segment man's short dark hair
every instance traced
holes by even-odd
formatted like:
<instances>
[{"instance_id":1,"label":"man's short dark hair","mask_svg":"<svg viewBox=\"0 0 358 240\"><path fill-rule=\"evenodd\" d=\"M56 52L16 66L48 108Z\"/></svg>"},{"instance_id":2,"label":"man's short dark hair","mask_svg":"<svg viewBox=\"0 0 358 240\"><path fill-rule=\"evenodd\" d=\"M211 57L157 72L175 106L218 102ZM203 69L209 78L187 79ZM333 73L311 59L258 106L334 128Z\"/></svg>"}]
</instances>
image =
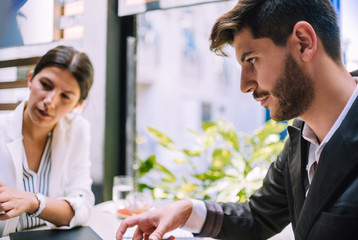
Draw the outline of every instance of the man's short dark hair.
<instances>
[{"instance_id":1,"label":"man's short dark hair","mask_svg":"<svg viewBox=\"0 0 358 240\"><path fill-rule=\"evenodd\" d=\"M330 57L336 62L341 61L341 53L340 34L335 10L329 0L240 0L234 8L219 18L213 27L210 38L211 44L210 49L219 54L226 55L223 51L223 47L227 44L232 45L235 34L239 32L246 27L250 29L255 39L262 38L270 38L277 46L285 46L288 38L291 34L296 23L300 21L305 21L311 24L316 33L323 44L325 50Z\"/></svg>"}]
</instances>

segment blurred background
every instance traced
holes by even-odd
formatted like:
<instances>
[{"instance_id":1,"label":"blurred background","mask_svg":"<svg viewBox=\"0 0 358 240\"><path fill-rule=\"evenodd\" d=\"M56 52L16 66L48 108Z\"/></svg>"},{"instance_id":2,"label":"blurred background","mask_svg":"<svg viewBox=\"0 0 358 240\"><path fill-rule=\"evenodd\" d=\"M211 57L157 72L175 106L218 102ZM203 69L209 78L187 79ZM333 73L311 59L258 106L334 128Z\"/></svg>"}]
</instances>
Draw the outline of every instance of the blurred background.
<instances>
[{"instance_id":1,"label":"blurred background","mask_svg":"<svg viewBox=\"0 0 358 240\"><path fill-rule=\"evenodd\" d=\"M232 47L227 48L228 58L220 57L209 51L209 33L216 19L235 5L237 1L195 0L62 0L0 0L0 114L15 108L19 102L27 98L29 92L26 86L26 76L41 55L57 45L70 45L87 53L93 62L95 70L94 84L82 113L91 123L92 146L91 150L93 189L96 195L96 203L111 199L113 175L135 175L136 156L144 159L153 153L167 168L165 160L171 156L150 137L147 130L148 126L161 130L174 139L183 148L192 146L192 140L187 129L200 131L202 122L224 119L232 123L237 131L250 134L269 119L268 114L250 95L245 95L240 92L240 68L235 59ZM337 11L341 28L343 57L348 71L358 69L358 34L356 26L358 19L358 2L354 0L331 0Z\"/></svg>"}]
</instances>

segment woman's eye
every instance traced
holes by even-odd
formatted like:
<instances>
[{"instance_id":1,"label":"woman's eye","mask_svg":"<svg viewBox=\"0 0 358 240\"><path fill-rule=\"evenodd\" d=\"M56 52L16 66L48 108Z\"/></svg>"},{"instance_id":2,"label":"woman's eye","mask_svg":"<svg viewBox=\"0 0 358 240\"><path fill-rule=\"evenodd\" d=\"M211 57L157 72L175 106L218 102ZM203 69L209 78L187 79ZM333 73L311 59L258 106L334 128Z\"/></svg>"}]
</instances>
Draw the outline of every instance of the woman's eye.
<instances>
[{"instance_id":1,"label":"woman's eye","mask_svg":"<svg viewBox=\"0 0 358 240\"><path fill-rule=\"evenodd\" d=\"M62 94L62 97L67 100L71 98L67 95L65 94L64 94Z\"/></svg>"},{"instance_id":2,"label":"woman's eye","mask_svg":"<svg viewBox=\"0 0 358 240\"><path fill-rule=\"evenodd\" d=\"M251 58L247 60L249 62L254 65L256 61L256 58Z\"/></svg>"},{"instance_id":3,"label":"woman's eye","mask_svg":"<svg viewBox=\"0 0 358 240\"><path fill-rule=\"evenodd\" d=\"M41 85L46 89L49 89L50 87L50 85L44 81L41 81Z\"/></svg>"}]
</instances>

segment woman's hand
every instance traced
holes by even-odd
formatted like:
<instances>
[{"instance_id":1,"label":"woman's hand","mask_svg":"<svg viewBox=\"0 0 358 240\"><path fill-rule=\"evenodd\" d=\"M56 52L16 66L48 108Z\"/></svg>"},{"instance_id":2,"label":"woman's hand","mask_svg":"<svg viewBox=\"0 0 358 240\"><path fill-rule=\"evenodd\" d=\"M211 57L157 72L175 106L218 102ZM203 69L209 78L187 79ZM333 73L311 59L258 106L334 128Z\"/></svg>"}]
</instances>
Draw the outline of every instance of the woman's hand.
<instances>
[{"instance_id":1,"label":"woman's hand","mask_svg":"<svg viewBox=\"0 0 358 240\"><path fill-rule=\"evenodd\" d=\"M122 240L125 233L128 228L137 225L137 228L133 236L134 240L148 239L153 240L161 240L166 233L182 226L185 224L191 213L192 209L192 204L190 200L183 200L179 201L173 202L162 207L157 209L148 211L141 214L132 216L122 221L118 229L116 236L117 240ZM174 239L174 236L169 238Z\"/></svg>"},{"instance_id":2,"label":"woman's hand","mask_svg":"<svg viewBox=\"0 0 358 240\"><path fill-rule=\"evenodd\" d=\"M13 189L4 184L0 182L0 220L5 220L16 217L26 212L31 214L37 211L39 206L39 202L37 199L35 194L31 192L24 192ZM71 206L67 201L59 199L55 199L46 197L46 206L43 212L39 216L39 218L52 223L57 226L68 226L75 213Z\"/></svg>"},{"instance_id":3,"label":"woman's hand","mask_svg":"<svg viewBox=\"0 0 358 240\"><path fill-rule=\"evenodd\" d=\"M0 220L5 220L16 217L24 213L24 212L28 212L29 214L33 213L38 209L39 203L34 193L15 190L0 182Z\"/></svg>"}]
</instances>

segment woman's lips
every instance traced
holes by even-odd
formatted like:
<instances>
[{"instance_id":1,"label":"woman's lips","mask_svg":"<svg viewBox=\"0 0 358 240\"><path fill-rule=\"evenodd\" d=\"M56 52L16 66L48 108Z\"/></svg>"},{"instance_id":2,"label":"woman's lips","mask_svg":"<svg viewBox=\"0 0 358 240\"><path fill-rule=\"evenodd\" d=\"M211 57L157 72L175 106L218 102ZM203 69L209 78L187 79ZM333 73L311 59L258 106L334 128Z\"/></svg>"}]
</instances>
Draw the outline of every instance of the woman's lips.
<instances>
[{"instance_id":1,"label":"woman's lips","mask_svg":"<svg viewBox=\"0 0 358 240\"><path fill-rule=\"evenodd\" d=\"M50 113L49 115L46 111L39 109L37 109L41 116L46 117L50 117Z\"/></svg>"}]
</instances>

